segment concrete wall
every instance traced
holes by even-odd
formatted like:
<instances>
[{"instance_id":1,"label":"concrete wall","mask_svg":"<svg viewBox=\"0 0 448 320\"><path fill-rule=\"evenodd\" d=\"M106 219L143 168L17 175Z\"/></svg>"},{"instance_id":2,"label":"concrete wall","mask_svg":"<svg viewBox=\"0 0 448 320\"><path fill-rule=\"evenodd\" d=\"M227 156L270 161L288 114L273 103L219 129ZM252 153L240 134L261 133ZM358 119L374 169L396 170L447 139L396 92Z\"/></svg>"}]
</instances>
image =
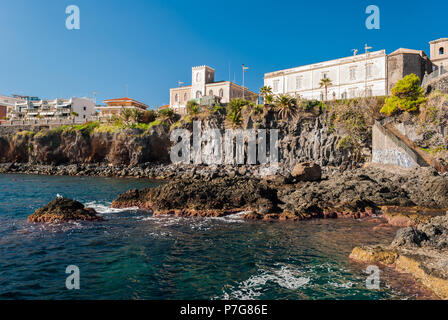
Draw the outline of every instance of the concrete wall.
<instances>
[{"instance_id":1,"label":"concrete wall","mask_svg":"<svg viewBox=\"0 0 448 320\"><path fill-rule=\"evenodd\" d=\"M372 162L375 163L395 165L405 168L412 168L418 166L418 158L416 154L402 142L392 134L391 134L377 121L372 128Z\"/></svg>"}]
</instances>

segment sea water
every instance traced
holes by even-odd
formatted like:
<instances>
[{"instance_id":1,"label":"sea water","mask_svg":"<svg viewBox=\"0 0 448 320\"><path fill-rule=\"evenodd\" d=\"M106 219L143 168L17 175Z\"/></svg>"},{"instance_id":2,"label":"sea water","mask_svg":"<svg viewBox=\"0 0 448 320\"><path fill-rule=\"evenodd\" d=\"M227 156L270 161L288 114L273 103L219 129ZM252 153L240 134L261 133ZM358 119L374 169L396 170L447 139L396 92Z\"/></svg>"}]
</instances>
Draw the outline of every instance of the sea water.
<instances>
[{"instance_id":1,"label":"sea water","mask_svg":"<svg viewBox=\"0 0 448 320\"><path fill-rule=\"evenodd\" d=\"M17 175L0 175L0 299L396 299L421 299L432 297L420 288L410 277L384 267L380 275L380 288L375 290L366 285L366 265L351 261L347 258L355 245L389 243L397 230L374 219L356 220L318 220L299 222L275 222L243 221L240 214L219 218L197 218L155 217L136 208L122 209L110 209L110 203L121 193L133 188L155 187L157 183L147 180L82 177L68 177ZM104 218L104 222L75 222L60 224L33 224L26 222L28 215L55 198L58 194L81 202L97 210ZM76 265L80 271L80 290L68 290L66 286L66 267Z\"/></svg>"}]
</instances>

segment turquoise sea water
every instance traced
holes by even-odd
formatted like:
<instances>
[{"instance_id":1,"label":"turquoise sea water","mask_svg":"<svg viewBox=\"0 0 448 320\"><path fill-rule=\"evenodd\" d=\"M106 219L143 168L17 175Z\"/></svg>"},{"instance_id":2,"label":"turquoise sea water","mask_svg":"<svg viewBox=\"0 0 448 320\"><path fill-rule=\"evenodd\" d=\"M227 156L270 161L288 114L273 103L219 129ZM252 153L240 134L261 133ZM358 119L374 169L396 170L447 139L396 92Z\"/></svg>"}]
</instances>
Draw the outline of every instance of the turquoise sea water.
<instances>
[{"instance_id":1,"label":"turquoise sea water","mask_svg":"<svg viewBox=\"0 0 448 320\"><path fill-rule=\"evenodd\" d=\"M14 175L0 175L0 299L408 299L428 297L408 277L384 268L382 273L380 290L368 290L364 284L368 275L363 272L367 266L352 262L347 258L353 247L360 244L389 243L397 229L380 225L377 220L319 220L295 223L243 222L238 214L223 218L180 218L168 217L154 218L147 213L135 209L119 210L108 208L118 194L132 188L155 186L154 182L142 180L77 177L57 177ZM87 222L58 225L28 224L25 218L58 194L78 200L100 212L105 218L105 222L93 223ZM66 276L65 270L68 265L76 265L80 268L81 290L67 290L65 286Z\"/></svg>"}]
</instances>

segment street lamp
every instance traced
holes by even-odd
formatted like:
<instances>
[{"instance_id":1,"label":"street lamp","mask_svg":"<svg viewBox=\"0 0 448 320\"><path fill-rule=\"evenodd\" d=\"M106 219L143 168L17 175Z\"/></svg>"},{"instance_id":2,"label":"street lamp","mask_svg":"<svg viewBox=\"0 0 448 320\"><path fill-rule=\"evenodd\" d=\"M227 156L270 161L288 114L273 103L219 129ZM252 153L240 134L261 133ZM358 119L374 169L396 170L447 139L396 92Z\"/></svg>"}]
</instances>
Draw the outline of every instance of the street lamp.
<instances>
[{"instance_id":1,"label":"street lamp","mask_svg":"<svg viewBox=\"0 0 448 320\"><path fill-rule=\"evenodd\" d=\"M245 73L249 68L243 64L242 63L243 79L243 101L245 98L245 83L244 85L245 77Z\"/></svg>"}]
</instances>

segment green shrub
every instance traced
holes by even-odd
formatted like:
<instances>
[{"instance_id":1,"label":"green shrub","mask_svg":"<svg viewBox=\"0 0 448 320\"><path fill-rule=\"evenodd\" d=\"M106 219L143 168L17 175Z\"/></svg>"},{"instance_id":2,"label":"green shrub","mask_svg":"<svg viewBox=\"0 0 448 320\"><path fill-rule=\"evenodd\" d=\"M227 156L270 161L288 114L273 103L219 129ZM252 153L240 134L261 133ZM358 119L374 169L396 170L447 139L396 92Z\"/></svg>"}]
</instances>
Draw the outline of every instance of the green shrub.
<instances>
[{"instance_id":1,"label":"green shrub","mask_svg":"<svg viewBox=\"0 0 448 320\"><path fill-rule=\"evenodd\" d=\"M420 105L424 103L426 99L423 94L423 90L420 86L420 81L419 77L414 74L411 74L398 81L392 90L392 95L386 99L385 103L380 112L389 116L402 111L411 112L415 112L419 110Z\"/></svg>"},{"instance_id":2,"label":"green shrub","mask_svg":"<svg viewBox=\"0 0 448 320\"><path fill-rule=\"evenodd\" d=\"M201 109L199 105L196 101L192 100L191 100L187 102L186 109L188 114L191 115L195 115L199 114Z\"/></svg>"}]
</instances>

